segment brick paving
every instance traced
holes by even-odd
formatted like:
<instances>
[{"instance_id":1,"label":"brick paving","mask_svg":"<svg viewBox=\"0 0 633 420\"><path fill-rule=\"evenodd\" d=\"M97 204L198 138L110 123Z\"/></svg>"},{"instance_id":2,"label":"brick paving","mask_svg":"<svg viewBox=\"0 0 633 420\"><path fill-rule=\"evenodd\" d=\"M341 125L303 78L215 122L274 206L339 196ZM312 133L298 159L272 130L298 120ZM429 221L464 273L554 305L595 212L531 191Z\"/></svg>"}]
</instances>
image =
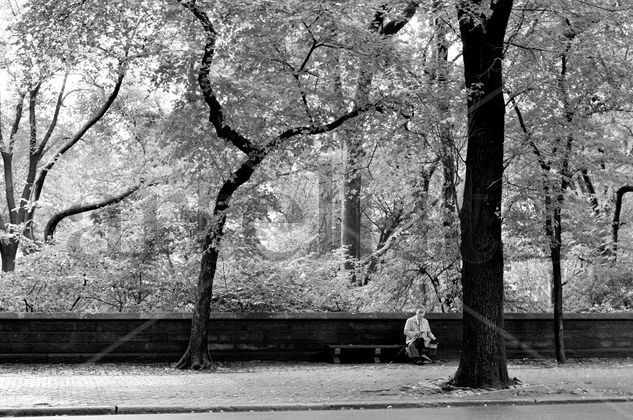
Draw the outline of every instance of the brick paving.
<instances>
[{"instance_id":1,"label":"brick paving","mask_svg":"<svg viewBox=\"0 0 633 420\"><path fill-rule=\"evenodd\" d=\"M510 376L520 379L516 387L503 391L458 389L443 386L458 367L454 361L421 366L402 364L348 364L304 363L290 364L257 362L222 365L216 372L182 372L163 365L107 364L98 365L0 365L0 409L21 408L117 406L205 407L255 404L259 405L318 404L373 402L425 402L442 401L448 404L469 401L551 397L575 400L600 397L633 397L633 359L578 361L560 367L550 362L509 363Z\"/></svg>"}]
</instances>

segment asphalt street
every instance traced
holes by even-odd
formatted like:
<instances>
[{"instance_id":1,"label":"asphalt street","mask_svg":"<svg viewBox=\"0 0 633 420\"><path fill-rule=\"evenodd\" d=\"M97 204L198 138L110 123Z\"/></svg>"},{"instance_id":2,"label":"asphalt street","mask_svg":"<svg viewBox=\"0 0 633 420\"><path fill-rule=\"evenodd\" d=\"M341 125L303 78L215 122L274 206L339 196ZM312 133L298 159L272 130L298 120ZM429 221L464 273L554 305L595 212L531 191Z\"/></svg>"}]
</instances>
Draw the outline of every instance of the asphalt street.
<instances>
[{"instance_id":1,"label":"asphalt street","mask_svg":"<svg viewBox=\"0 0 633 420\"><path fill-rule=\"evenodd\" d=\"M63 419L82 420L240 420L292 420L296 419L317 420L346 420L387 419L391 420L450 419L462 420L477 419L504 420L508 419L527 420L539 419L546 420L605 420L618 419L633 420L633 403L583 403L581 404L566 404L515 406L483 406L461 407L406 409L362 410L254 412L212 413L158 414L91 416L64 416ZM61 417L21 417L22 420L59 420Z\"/></svg>"}]
</instances>

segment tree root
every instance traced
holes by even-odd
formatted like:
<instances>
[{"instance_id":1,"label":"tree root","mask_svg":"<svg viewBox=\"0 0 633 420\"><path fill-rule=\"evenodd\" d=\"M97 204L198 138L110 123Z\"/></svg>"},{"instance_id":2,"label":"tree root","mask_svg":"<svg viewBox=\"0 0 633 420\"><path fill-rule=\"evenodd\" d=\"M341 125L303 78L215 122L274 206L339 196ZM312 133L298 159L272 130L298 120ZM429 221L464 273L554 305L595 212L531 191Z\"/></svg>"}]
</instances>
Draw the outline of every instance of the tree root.
<instances>
[{"instance_id":1,"label":"tree root","mask_svg":"<svg viewBox=\"0 0 633 420\"><path fill-rule=\"evenodd\" d=\"M189 346L179 361L174 364L174 367L181 370L185 370L189 369L196 370L200 370L217 371L217 364L213 362L207 350L195 353L190 350Z\"/></svg>"}]
</instances>

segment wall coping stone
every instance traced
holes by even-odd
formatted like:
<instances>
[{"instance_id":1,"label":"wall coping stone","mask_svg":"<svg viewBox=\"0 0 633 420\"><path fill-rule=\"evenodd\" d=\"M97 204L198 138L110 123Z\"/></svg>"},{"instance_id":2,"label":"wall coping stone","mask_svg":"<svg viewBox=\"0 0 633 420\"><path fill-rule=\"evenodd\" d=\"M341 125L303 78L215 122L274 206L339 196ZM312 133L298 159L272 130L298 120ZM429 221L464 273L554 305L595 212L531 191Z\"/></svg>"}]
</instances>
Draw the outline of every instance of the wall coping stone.
<instances>
[{"instance_id":1,"label":"wall coping stone","mask_svg":"<svg viewBox=\"0 0 633 420\"><path fill-rule=\"evenodd\" d=\"M403 320L413 315L411 312L381 313L358 313L340 312L318 313L269 313L265 312L235 313L215 312L210 315L210 320L307 320L311 319L320 320L359 320L366 319ZM191 320L191 313L60 313L18 312L0 312L0 320L139 320ZM633 312L618 312L614 313L567 313L563 315L563 320L633 320ZM553 320L553 313L504 313L504 320ZM426 319L461 320L462 313L427 313Z\"/></svg>"}]
</instances>

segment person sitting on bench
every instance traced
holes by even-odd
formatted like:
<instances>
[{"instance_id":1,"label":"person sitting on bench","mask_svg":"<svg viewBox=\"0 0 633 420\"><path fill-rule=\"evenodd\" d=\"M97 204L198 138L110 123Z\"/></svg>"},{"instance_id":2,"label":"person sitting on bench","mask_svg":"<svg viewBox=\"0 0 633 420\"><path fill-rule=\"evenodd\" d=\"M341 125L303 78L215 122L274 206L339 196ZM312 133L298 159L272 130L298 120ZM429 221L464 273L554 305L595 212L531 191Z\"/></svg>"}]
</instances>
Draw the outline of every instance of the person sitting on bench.
<instances>
[{"instance_id":1,"label":"person sitting on bench","mask_svg":"<svg viewBox=\"0 0 633 420\"><path fill-rule=\"evenodd\" d=\"M425 360L433 364L433 360L429 356L429 346L436 346L436 338L431 331L428 321L424 318L426 310L422 309L418 309L413 317L407 319L404 329L404 334L406 337L406 354L418 364L423 364Z\"/></svg>"}]
</instances>

